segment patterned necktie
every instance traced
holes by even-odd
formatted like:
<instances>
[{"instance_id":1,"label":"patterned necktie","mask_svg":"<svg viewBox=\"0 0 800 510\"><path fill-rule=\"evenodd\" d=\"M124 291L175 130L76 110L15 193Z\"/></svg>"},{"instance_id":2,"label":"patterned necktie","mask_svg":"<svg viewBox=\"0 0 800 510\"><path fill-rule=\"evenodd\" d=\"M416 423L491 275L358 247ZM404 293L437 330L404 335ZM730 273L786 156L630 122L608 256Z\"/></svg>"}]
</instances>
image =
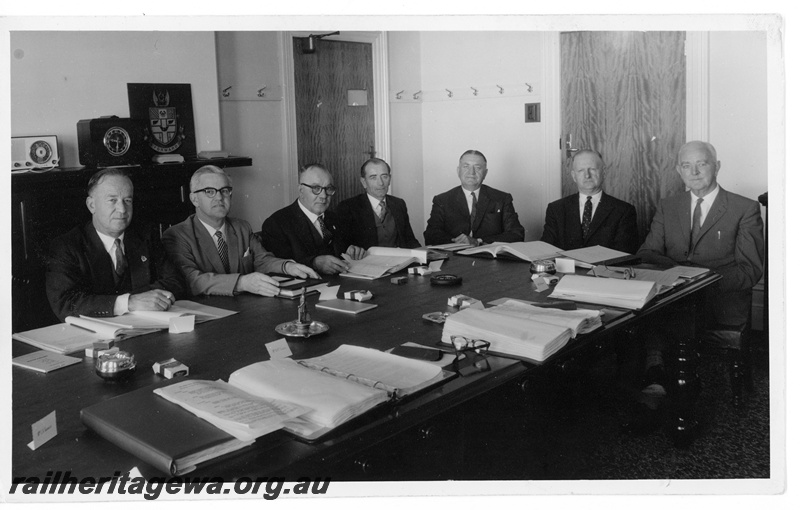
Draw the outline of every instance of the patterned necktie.
<instances>
[{"instance_id":1,"label":"patterned necktie","mask_svg":"<svg viewBox=\"0 0 800 510\"><path fill-rule=\"evenodd\" d=\"M124 254L122 250L122 246L120 238L116 238L114 242L115 244L115 273L118 278L120 278L124 275L126 270L128 266L127 261Z\"/></svg>"},{"instance_id":2,"label":"patterned necktie","mask_svg":"<svg viewBox=\"0 0 800 510\"><path fill-rule=\"evenodd\" d=\"M319 224L322 235L323 240L326 244L330 241L333 235L331 231L327 228L323 219L323 215L319 215L317 219Z\"/></svg>"},{"instance_id":3,"label":"patterned necktie","mask_svg":"<svg viewBox=\"0 0 800 510\"><path fill-rule=\"evenodd\" d=\"M473 234L474 228L477 212L477 201L475 193L471 191L471 200L472 204L470 215L470 228L471 226L470 236L474 235Z\"/></svg>"},{"instance_id":4,"label":"patterned necktie","mask_svg":"<svg viewBox=\"0 0 800 510\"><path fill-rule=\"evenodd\" d=\"M216 231L215 235L217 238L217 246L218 252L224 268L226 274L230 273L230 268L228 254L228 247L226 242L221 231Z\"/></svg>"},{"instance_id":5,"label":"patterned necktie","mask_svg":"<svg viewBox=\"0 0 800 510\"><path fill-rule=\"evenodd\" d=\"M702 212L701 207L701 203L703 202L703 198L698 198L696 204L693 214L692 221L692 227L690 236L689 249L690 253L694 246L695 241L698 239L701 227L701 216Z\"/></svg>"},{"instance_id":6,"label":"patterned necktie","mask_svg":"<svg viewBox=\"0 0 800 510\"><path fill-rule=\"evenodd\" d=\"M592 217L592 197L588 195L584 207L582 221L582 233L584 241L587 238Z\"/></svg>"},{"instance_id":7,"label":"patterned necktie","mask_svg":"<svg viewBox=\"0 0 800 510\"><path fill-rule=\"evenodd\" d=\"M378 217L382 223L385 218L386 213L385 204L385 200L381 200L378 205Z\"/></svg>"}]
</instances>

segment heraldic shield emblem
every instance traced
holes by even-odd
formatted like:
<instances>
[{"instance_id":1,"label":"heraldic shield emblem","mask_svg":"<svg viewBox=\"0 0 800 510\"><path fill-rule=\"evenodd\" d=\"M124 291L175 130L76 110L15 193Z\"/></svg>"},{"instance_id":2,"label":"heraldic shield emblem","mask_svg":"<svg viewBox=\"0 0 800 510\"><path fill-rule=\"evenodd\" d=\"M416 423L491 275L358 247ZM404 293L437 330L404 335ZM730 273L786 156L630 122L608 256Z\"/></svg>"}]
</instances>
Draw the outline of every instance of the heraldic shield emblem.
<instances>
[{"instance_id":1,"label":"heraldic shield emblem","mask_svg":"<svg viewBox=\"0 0 800 510\"><path fill-rule=\"evenodd\" d=\"M128 83L128 95L131 118L148 119L149 134L147 142L151 150L151 154L180 154L186 157L196 157L192 104L190 84L136 84Z\"/></svg>"}]
</instances>

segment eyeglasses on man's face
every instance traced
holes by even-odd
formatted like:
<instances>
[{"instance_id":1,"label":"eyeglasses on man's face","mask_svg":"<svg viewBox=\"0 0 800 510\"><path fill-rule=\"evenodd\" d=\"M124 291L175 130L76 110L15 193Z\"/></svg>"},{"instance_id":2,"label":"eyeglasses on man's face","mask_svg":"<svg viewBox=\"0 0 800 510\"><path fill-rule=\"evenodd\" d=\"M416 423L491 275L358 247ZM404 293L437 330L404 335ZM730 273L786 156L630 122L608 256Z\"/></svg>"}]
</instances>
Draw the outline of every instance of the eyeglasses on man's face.
<instances>
[{"instance_id":1,"label":"eyeglasses on man's face","mask_svg":"<svg viewBox=\"0 0 800 510\"><path fill-rule=\"evenodd\" d=\"M311 192L315 195L319 195L324 189L328 196L332 196L336 193L337 189L336 187L332 185L325 187L317 185L312 185L301 183L302 186L305 186L311 189Z\"/></svg>"},{"instance_id":2,"label":"eyeglasses on man's face","mask_svg":"<svg viewBox=\"0 0 800 510\"><path fill-rule=\"evenodd\" d=\"M204 193L206 197L212 199L219 193L225 198L229 198L232 194L232 187L229 186L218 189L212 187L208 187L193 191L192 193Z\"/></svg>"}]
</instances>

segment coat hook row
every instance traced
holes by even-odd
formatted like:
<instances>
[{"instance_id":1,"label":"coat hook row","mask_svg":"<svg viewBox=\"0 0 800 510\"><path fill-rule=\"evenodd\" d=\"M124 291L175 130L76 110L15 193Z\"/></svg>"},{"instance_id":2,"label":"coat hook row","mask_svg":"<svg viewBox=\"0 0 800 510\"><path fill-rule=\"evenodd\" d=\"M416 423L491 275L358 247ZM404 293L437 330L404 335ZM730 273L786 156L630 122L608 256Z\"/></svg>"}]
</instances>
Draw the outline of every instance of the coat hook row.
<instances>
[{"instance_id":1,"label":"coat hook row","mask_svg":"<svg viewBox=\"0 0 800 510\"><path fill-rule=\"evenodd\" d=\"M533 86L529 83L526 82L520 85L512 85L509 93L513 96L522 93L533 93ZM438 90L443 90L447 98L455 98L458 91L458 89L443 88ZM423 90L419 90L416 92L412 93L412 97L407 99L420 100L425 91ZM477 97L480 91L478 87L469 86L467 90L471 91L471 95ZM496 83L497 93L501 95L505 94L507 88ZM405 89L400 91L395 93L395 98L398 100L404 100ZM438 93L434 92L428 91L433 94L429 98L436 98Z\"/></svg>"}]
</instances>

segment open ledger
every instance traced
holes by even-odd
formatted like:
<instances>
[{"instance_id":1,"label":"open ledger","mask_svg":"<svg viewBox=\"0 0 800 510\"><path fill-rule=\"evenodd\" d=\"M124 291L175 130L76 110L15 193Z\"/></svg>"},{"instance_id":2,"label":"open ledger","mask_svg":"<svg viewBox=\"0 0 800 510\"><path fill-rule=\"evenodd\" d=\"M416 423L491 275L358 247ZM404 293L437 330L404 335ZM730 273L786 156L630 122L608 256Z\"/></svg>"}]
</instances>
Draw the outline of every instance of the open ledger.
<instances>
[{"instance_id":1,"label":"open ledger","mask_svg":"<svg viewBox=\"0 0 800 510\"><path fill-rule=\"evenodd\" d=\"M218 426L230 434L242 439L254 438L274 430L276 425L304 439L313 440L351 419L384 402L411 394L445 379L452 374L431 363L405 358L381 351L350 345L342 345L329 354L304 360L276 359L255 363L233 372L228 382L194 381L191 386L174 385L154 390L157 394ZM205 398L198 401L198 389L211 394L216 401L232 403L214 409ZM267 416L270 420L258 422L263 416ZM279 408L277 412L269 410L275 406Z\"/></svg>"},{"instance_id":2,"label":"open ledger","mask_svg":"<svg viewBox=\"0 0 800 510\"><path fill-rule=\"evenodd\" d=\"M401 270L414 263L427 264L427 249L410 249L373 246L367 250L367 254L362 260L348 260L349 270L340 274L341 276L368 279L376 279Z\"/></svg>"},{"instance_id":3,"label":"open ledger","mask_svg":"<svg viewBox=\"0 0 800 510\"><path fill-rule=\"evenodd\" d=\"M558 256L559 248L542 241L533 241L529 242L503 243L493 243L459 251L458 255L485 256L497 258L512 258L530 262L545 259L552 259Z\"/></svg>"},{"instance_id":4,"label":"open ledger","mask_svg":"<svg viewBox=\"0 0 800 510\"><path fill-rule=\"evenodd\" d=\"M657 293L658 285L653 281L628 280L574 275L564 275L549 297L631 309L642 309Z\"/></svg>"},{"instance_id":5,"label":"open ledger","mask_svg":"<svg viewBox=\"0 0 800 510\"><path fill-rule=\"evenodd\" d=\"M236 312L182 300L177 302L167 311L135 311L119 316L100 319L95 317L66 317L65 322L28 331L13 334L12 338L45 350L62 354L68 354L83 350L101 339L125 339L168 328L170 318L193 314L197 323L220 318L235 314Z\"/></svg>"},{"instance_id":6,"label":"open ledger","mask_svg":"<svg viewBox=\"0 0 800 510\"><path fill-rule=\"evenodd\" d=\"M579 334L588 332L602 326L600 311L594 310L562 310L538 307L515 300L507 300L503 304L485 309L468 308L450 315L446 320L442 335L442 343L451 343L451 335L458 335L473 339L482 339L491 342L490 351L540 362L545 360L563 347L572 338Z\"/></svg>"}]
</instances>

